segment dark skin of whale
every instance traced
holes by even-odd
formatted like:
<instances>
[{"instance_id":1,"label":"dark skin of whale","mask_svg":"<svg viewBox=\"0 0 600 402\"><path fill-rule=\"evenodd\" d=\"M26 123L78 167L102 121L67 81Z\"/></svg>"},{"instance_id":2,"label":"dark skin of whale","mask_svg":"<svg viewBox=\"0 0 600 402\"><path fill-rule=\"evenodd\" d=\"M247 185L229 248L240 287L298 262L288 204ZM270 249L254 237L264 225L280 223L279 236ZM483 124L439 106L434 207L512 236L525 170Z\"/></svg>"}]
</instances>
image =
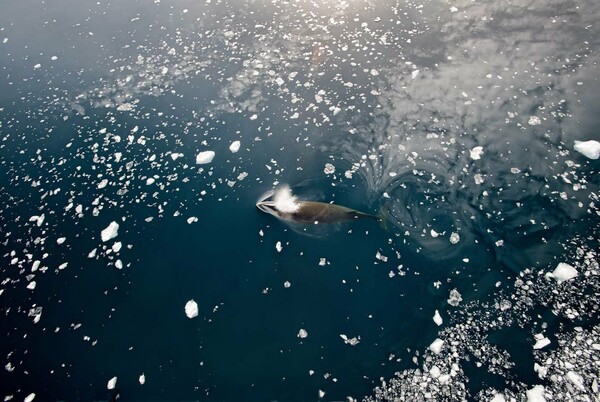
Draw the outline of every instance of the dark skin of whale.
<instances>
[{"instance_id":1,"label":"dark skin of whale","mask_svg":"<svg viewBox=\"0 0 600 402\"><path fill-rule=\"evenodd\" d=\"M359 211L345 207L333 204L310 201L303 201L299 203L299 210L293 213L283 213L278 211L273 214L283 219L305 224L324 223L324 224L342 222L356 219L371 218L369 219L380 220L375 216L363 213ZM267 204L265 207L272 210Z\"/></svg>"}]
</instances>

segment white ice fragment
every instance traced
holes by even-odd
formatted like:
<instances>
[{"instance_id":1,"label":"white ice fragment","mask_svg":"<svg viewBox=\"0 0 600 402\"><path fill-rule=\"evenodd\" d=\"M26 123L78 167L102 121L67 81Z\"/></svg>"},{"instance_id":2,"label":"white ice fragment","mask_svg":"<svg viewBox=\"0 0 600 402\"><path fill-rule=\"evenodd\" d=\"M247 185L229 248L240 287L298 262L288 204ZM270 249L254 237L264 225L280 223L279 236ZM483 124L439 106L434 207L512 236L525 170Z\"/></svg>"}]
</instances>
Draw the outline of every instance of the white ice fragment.
<instances>
[{"instance_id":1,"label":"white ice fragment","mask_svg":"<svg viewBox=\"0 0 600 402\"><path fill-rule=\"evenodd\" d=\"M557 266L553 272L545 274L546 278L553 278L557 281L558 285L573 278L574 278L578 275L578 271L575 268L568 264L560 262Z\"/></svg>"},{"instance_id":2,"label":"white ice fragment","mask_svg":"<svg viewBox=\"0 0 600 402\"><path fill-rule=\"evenodd\" d=\"M117 253L121 250L122 246L122 243L120 242L115 242L112 247L113 252Z\"/></svg>"},{"instance_id":3,"label":"white ice fragment","mask_svg":"<svg viewBox=\"0 0 600 402\"><path fill-rule=\"evenodd\" d=\"M277 242L275 247L278 252L281 252L282 250L282 245L280 241Z\"/></svg>"},{"instance_id":4,"label":"white ice fragment","mask_svg":"<svg viewBox=\"0 0 600 402\"><path fill-rule=\"evenodd\" d=\"M454 232L452 233L451 234L449 240L451 244L456 244L460 241L460 237L458 233Z\"/></svg>"},{"instance_id":5,"label":"white ice fragment","mask_svg":"<svg viewBox=\"0 0 600 402\"><path fill-rule=\"evenodd\" d=\"M492 402L506 402L506 400L503 394L499 393L498 393L494 395L494 397L489 401Z\"/></svg>"},{"instance_id":6,"label":"white ice fragment","mask_svg":"<svg viewBox=\"0 0 600 402\"><path fill-rule=\"evenodd\" d=\"M32 290L34 290L36 286L36 281L32 281L27 285L27 289Z\"/></svg>"},{"instance_id":7,"label":"white ice fragment","mask_svg":"<svg viewBox=\"0 0 600 402\"><path fill-rule=\"evenodd\" d=\"M481 159L481 155L485 152L483 152L483 147L481 146L476 146L470 150L470 158L474 160L478 160Z\"/></svg>"},{"instance_id":8,"label":"white ice fragment","mask_svg":"<svg viewBox=\"0 0 600 402\"><path fill-rule=\"evenodd\" d=\"M321 266L325 266L327 262L326 258L320 258L319 265Z\"/></svg>"},{"instance_id":9,"label":"white ice fragment","mask_svg":"<svg viewBox=\"0 0 600 402\"><path fill-rule=\"evenodd\" d=\"M448 304L449 304L455 307L462 301L462 297L460 293L459 293L457 289L452 289L450 292L448 300L447 299Z\"/></svg>"},{"instance_id":10,"label":"white ice fragment","mask_svg":"<svg viewBox=\"0 0 600 402\"><path fill-rule=\"evenodd\" d=\"M359 337L347 338L349 337L344 334L340 334L340 337L343 339L345 344L348 344L352 346L356 346L359 342L360 343Z\"/></svg>"},{"instance_id":11,"label":"white ice fragment","mask_svg":"<svg viewBox=\"0 0 600 402\"><path fill-rule=\"evenodd\" d=\"M440 376L441 372L441 371L438 367L434 365L429 371L430 376L433 378L437 378Z\"/></svg>"},{"instance_id":12,"label":"white ice fragment","mask_svg":"<svg viewBox=\"0 0 600 402\"><path fill-rule=\"evenodd\" d=\"M114 238L118 235L119 224L114 221L112 221L101 233L101 238L103 242L106 242Z\"/></svg>"},{"instance_id":13,"label":"white ice fragment","mask_svg":"<svg viewBox=\"0 0 600 402\"><path fill-rule=\"evenodd\" d=\"M145 374L142 373L139 377L139 382L142 386L144 384L146 379L145 378Z\"/></svg>"},{"instance_id":14,"label":"white ice fragment","mask_svg":"<svg viewBox=\"0 0 600 402\"><path fill-rule=\"evenodd\" d=\"M541 120L539 117L535 116L530 116L528 122L528 124L533 126L535 125L539 125L541 124Z\"/></svg>"},{"instance_id":15,"label":"white ice fragment","mask_svg":"<svg viewBox=\"0 0 600 402\"><path fill-rule=\"evenodd\" d=\"M442 339L437 338L430 344L429 349L436 354L439 354L443 348L444 342Z\"/></svg>"},{"instance_id":16,"label":"white ice fragment","mask_svg":"<svg viewBox=\"0 0 600 402\"><path fill-rule=\"evenodd\" d=\"M296 336L302 339L306 338L308 336L308 332L304 329L301 328Z\"/></svg>"},{"instance_id":17,"label":"white ice fragment","mask_svg":"<svg viewBox=\"0 0 600 402\"><path fill-rule=\"evenodd\" d=\"M374 69L371 69L370 71L371 75L376 76L380 75L379 74L378 70Z\"/></svg>"},{"instance_id":18,"label":"white ice fragment","mask_svg":"<svg viewBox=\"0 0 600 402\"><path fill-rule=\"evenodd\" d=\"M96 255L97 249L95 248L90 252L88 254L88 258L94 258Z\"/></svg>"},{"instance_id":19,"label":"white ice fragment","mask_svg":"<svg viewBox=\"0 0 600 402\"><path fill-rule=\"evenodd\" d=\"M333 174L335 171L335 166L329 163L326 163L325 165L324 172L327 174Z\"/></svg>"},{"instance_id":20,"label":"white ice fragment","mask_svg":"<svg viewBox=\"0 0 600 402\"><path fill-rule=\"evenodd\" d=\"M587 141L575 141L574 149L588 158L596 160L600 157L600 142L593 140Z\"/></svg>"},{"instance_id":21,"label":"white ice fragment","mask_svg":"<svg viewBox=\"0 0 600 402\"><path fill-rule=\"evenodd\" d=\"M115 388L117 381L117 377L114 377L110 379L107 384L107 389L111 390Z\"/></svg>"},{"instance_id":22,"label":"white ice fragment","mask_svg":"<svg viewBox=\"0 0 600 402\"><path fill-rule=\"evenodd\" d=\"M35 393L30 393L24 400L24 402L32 402L34 399L36 395Z\"/></svg>"},{"instance_id":23,"label":"white ice fragment","mask_svg":"<svg viewBox=\"0 0 600 402\"><path fill-rule=\"evenodd\" d=\"M147 178L146 183L146 185L152 185L155 181L155 179L151 177L149 178Z\"/></svg>"},{"instance_id":24,"label":"white ice fragment","mask_svg":"<svg viewBox=\"0 0 600 402\"><path fill-rule=\"evenodd\" d=\"M435 310L435 315L434 313L433 319L434 323L439 326L442 325L443 321L443 320L438 310Z\"/></svg>"},{"instance_id":25,"label":"white ice fragment","mask_svg":"<svg viewBox=\"0 0 600 402\"><path fill-rule=\"evenodd\" d=\"M584 384L583 378L578 374L572 371L568 371L566 375L567 379L573 383L578 389L582 391L586 391Z\"/></svg>"},{"instance_id":26,"label":"white ice fragment","mask_svg":"<svg viewBox=\"0 0 600 402\"><path fill-rule=\"evenodd\" d=\"M64 269L68 266L68 262L63 262L65 263L60 264L58 268L59 270L63 270Z\"/></svg>"},{"instance_id":27,"label":"white ice fragment","mask_svg":"<svg viewBox=\"0 0 600 402\"><path fill-rule=\"evenodd\" d=\"M108 179L103 179L97 186L98 189L102 189L106 187L108 183Z\"/></svg>"},{"instance_id":28,"label":"white ice fragment","mask_svg":"<svg viewBox=\"0 0 600 402\"><path fill-rule=\"evenodd\" d=\"M32 265L31 271L33 272L37 271L41 263L41 261L37 260L36 259Z\"/></svg>"},{"instance_id":29,"label":"white ice fragment","mask_svg":"<svg viewBox=\"0 0 600 402\"><path fill-rule=\"evenodd\" d=\"M325 392L321 390L318 391L319 398L323 398L325 396Z\"/></svg>"},{"instance_id":30,"label":"white ice fragment","mask_svg":"<svg viewBox=\"0 0 600 402\"><path fill-rule=\"evenodd\" d=\"M190 224L197 222L198 222L198 218L194 216L187 218L187 223Z\"/></svg>"},{"instance_id":31,"label":"white ice fragment","mask_svg":"<svg viewBox=\"0 0 600 402\"><path fill-rule=\"evenodd\" d=\"M115 267L118 269L122 269L123 268L123 264L121 260L119 258L115 263Z\"/></svg>"},{"instance_id":32,"label":"white ice fragment","mask_svg":"<svg viewBox=\"0 0 600 402\"><path fill-rule=\"evenodd\" d=\"M284 288L289 288L291 287L291 283L289 281L285 281L284 284Z\"/></svg>"},{"instance_id":33,"label":"white ice fragment","mask_svg":"<svg viewBox=\"0 0 600 402\"><path fill-rule=\"evenodd\" d=\"M534 343L533 349L541 349L550 344L551 343L550 339L547 338L542 336L539 340L538 338L535 344Z\"/></svg>"},{"instance_id":34,"label":"white ice fragment","mask_svg":"<svg viewBox=\"0 0 600 402\"><path fill-rule=\"evenodd\" d=\"M241 145L240 141L236 141L232 142L229 148L232 153L237 153L239 150Z\"/></svg>"},{"instance_id":35,"label":"white ice fragment","mask_svg":"<svg viewBox=\"0 0 600 402\"><path fill-rule=\"evenodd\" d=\"M60 245L64 243L66 239L66 237L62 237L57 239L57 244Z\"/></svg>"},{"instance_id":36,"label":"white ice fragment","mask_svg":"<svg viewBox=\"0 0 600 402\"><path fill-rule=\"evenodd\" d=\"M475 184L480 185L485 182L484 181L483 175L479 174L475 174L474 177Z\"/></svg>"},{"instance_id":37,"label":"white ice fragment","mask_svg":"<svg viewBox=\"0 0 600 402\"><path fill-rule=\"evenodd\" d=\"M186 303L185 308L185 313L188 318L193 318L198 316L198 306L196 302L192 299Z\"/></svg>"},{"instance_id":38,"label":"white ice fragment","mask_svg":"<svg viewBox=\"0 0 600 402\"><path fill-rule=\"evenodd\" d=\"M204 151L199 153L198 152L196 159L196 164L206 164L211 163L215 155L215 151Z\"/></svg>"},{"instance_id":39,"label":"white ice fragment","mask_svg":"<svg viewBox=\"0 0 600 402\"><path fill-rule=\"evenodd\" d=\"M163 67L161 71L162 76L163 75L167 74L169 69L167 68L169 67Z\"/></svg>"},{"instance_id":40,"label":"white ice fragment","mask_svg":"<svg viewBox=\"0 0 600 402\"><path fill-rule=\"evenodd\" d=\"M281 77L278 77L275 81L278 86L282 86L285 82Z\"/></svg>"},{"instance_id":41,"label":"white ice fragment","mask_svg":"<svg viewBox=\"0 0 600 402\"><path fill-rule=\"evenodd\" d=\"M414 79L419 75L420 70L416 69L417 70L413 70L411 74L411 78Z\"/></svg>"},{"instance_id":42,"label":"white ice fragment","mask_svg":"<svg viewBox=\"0 0 600 402\"><path fill-rule=\"evenodd\" d=\"M179 158L185 155L182 153L171 153L171 155L170 156L173 161L175 161Z\"/></svg>"},{"instance_id":43,"label":"white ice fragment","mask_svg":"<svg viewBox=\"0 0 600 402\"><path fill-rule=\"evenodd\" d=\"M41 68L41 64L37 63L39 64L34 65L34 69L38 69Z\"/></svg>"},{"instance_id":44,"label":"white ice fragment","mask_svg":"<svg viewBox=\"0 0 600 402\"><path fill-rule=\"evenodd\" d=\"M526 391L526 394L527 402L546 402L546 400L544 396L544 387L541 385L536 385L531 389Z\"/></svg>"}]
</instances>

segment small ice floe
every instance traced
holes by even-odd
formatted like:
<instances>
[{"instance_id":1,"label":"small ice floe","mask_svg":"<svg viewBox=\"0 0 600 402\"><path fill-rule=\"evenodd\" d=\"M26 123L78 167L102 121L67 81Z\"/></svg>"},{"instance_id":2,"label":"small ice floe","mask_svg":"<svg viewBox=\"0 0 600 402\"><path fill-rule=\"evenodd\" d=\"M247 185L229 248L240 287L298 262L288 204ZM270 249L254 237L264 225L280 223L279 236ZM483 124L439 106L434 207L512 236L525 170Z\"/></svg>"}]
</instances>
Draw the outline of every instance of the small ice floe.
<instances>
[{"instance_id":1,"label":"small ice floe","mask_svg":"<svg viewBox=\"0 0 600 402\"><path fill-rule=\"evenodd\" d=\"M536 342L533 346L533 349L537 350L543 348L551 343L550 339L549 339L542 334L537 334L533 336L536 338Z\"/></svg>"},{"instance_id":2,"label":"small ice floe","mask_svg":"<svg viewBox=\"0 0 600 402\"><path fill-rule=\"evenodd\" d=\"M435 312L433 318L434 323L439 326L442 325L443 321L443 320L438 310L435 310Z\"/></svg>"},{"instance_id":3,"label":"small ice floe","mask_svg":"<svg viewBox=\"0 0 600 402\"><path fill-rule=\"evenodd\" d=\"M360 344L360 337L356 337L350 338L344 334L340 334L340 336L343 340L345 344L348 344L352 346L356 346L359 342Z\"/></svg>"},{"instance_id":4,"label":"small ice floe","mask_svg":"<svg viewBox=\"0 0 600 402\"><path fill-rule=\"evenodd\" d=\"M194 216L187 218L187 223L190 224L198 222L198 218Z\"/></svg>"},{"instance_id":5,"label":"small ice floe","mask_svg":"<svg viewBox=\"0 0 600 402\"><path fill-rule=\"evenodd\" d=\"M559 263L555 269L552 273L546 273L545 278L554 278L557 282L559 284L574 278L578 275L578 271L570 265L565 263Z\"/></svg>"},{"instance_id":6,"label":"small ice floe","mask_svg":"<svg viewBox=\"0 0 600 402\"><path fill-rule=\"evenodd\" d=\"M546 402L544 395L545 388L541 385L536 385L531 389L526 391L526 394L527 402Z\"/></svg>"},{"instance_id":7,"label":"small ice floe","mask_svg":"<svg viewBox=\"0 0 600 402\"><path fill-rule=\"evenodd\" d=\"M115 388L117 381L117 377L114 377L110 379L107 384L107 389L112 390Z\"/></svg>"},{"instance_id":8,"label":"small ice floe","mask_svg":"<svg viewBox=\"0 0 600 402\"><path fill-rule=\"evenodd\" d=\"M481 159L481 155L485 152L483 152L483 147L481 146L476 146L470 150L470 158L474 160L478 160Z\"/></svg>"},{"instance_id":9,"label":"small ice floe","mask_svg":"<svg viewBox=\"0 0 600 402\"><path fill-rule=\"evenodd\" d=\"M237 153L239 150L241 145L240 141L236 141L232 142L229 148L232 153Z\"/></svg>"},{"instance_id":10,"label":"small ice floe","mask_svg":"<svg viewBox=\"0 0 600 402\"><path fill-rule=\"evenodd\" d=\"M289 281L285 281L284 284L284 288L289 288L291 287L291 283Z\"/></svg>"},{"instance_id":11,"label":"small ice floe","mask_svg":"<svg viewBox=\"0 0 600 402\"><path fill-rule=\"evenodd\" d=\"M320 266L324 266L328 263L327 262L326 258L320 258L319 265Z\"/></svg>"},{"instance_id":12,"label":"small ice floe","mask_svg":"<svg viewBox=\"0 0 600 402\"><path fill-rule=\"evenodd\" d=\"M439 354L443 348L444 342L442 339L437 338L430 344L429 349L436 354Z\"/></svg>"},{"instance_id":13,"label":"small ice floe","mask_svg":"<svg viewBox=\"0 0 600 402\"><path fill-rule=\"evenodd\" d=\"M213 159L215 156L215 152L213 151L205 151L198 153L196 159L196 164L206 164L211 163Z\"/></svg>"},{"instance_id":14,"label":"small ice floe","mask_svg":"<svg viewBox=\"0 0 600 402\"><path fill-rule=\"evenodd\" d=\"M535 116L530 116L528 122L528 124L533 126L542 124L541 123L541 119L539 117Z\"/></svg>"},{"instance_id":15,"label":"small ice floe","mask_svg":"<svg viewBox=\"0 0 600 402\"><path fill-rule=\"evenodd\" d=\"M122 269L123 268L123 264L121 260L119 258L115 263L115 267L118 269Z\"/></svg>"},{"instance_id":16,"label":"small ice floe","mask_svg":"<svg viewBox=\"0 0 600 402\"><path fill-rule=\"evenodd\" d=\"M480 185L484 183L484 178L482 174L475 174L474 177L475 184Z\"/></svg>"},{"instance_id":17,"label":"small ice floe","mask_svg":"<svg viewBox=\"0 0 600 402\"><path fill-rule=\"evenodd\" d=\"M27 289L32 290L34 290L36 286L36 282L34 281L32 281L27 285Z\"/></svg>"},{"instance_id":18,"label":"small ice floe","mask_svg":"<svg viewBox=\"0 0 600 402\"><path fill-rule=\"evenodd\" d=\"M568 371L566 375L566 378L581 391L586 391L586 387L585 387L583 378L577 373L573 371Z\"/></svg>"},{"instance_id":19,"label":"small ice floe","mask_svg":"<svg viewBox=\"0 0 600 402\"><path fill-rule=\"evenodd\" d=\"M324 173L328 174L333 174L335 171L335 166L329 163L327 163L325 164Z\"/></svg>"},{"instance_id":20,"label":"small ice floe","mask_svg":"<svg viewBox=\"0 0 600 402\"><path fill-rule=\"evenodd\" d=\"M112 221L101 233L101 238L103 242L106 242L114 238L118 235L119 224L114 221Z\"/></svg>"},{"instance_id":21,"label":"small ice floe","mask_svg":"<svg viewBox=\"0 0 600 402\"><path fill-rule=\"evenodd\" d=\"M145 378L145 374L143 373L139 376L139 380L138 378L140 384L142 385L144 384L146 379Z\"/></svg>"},{"instance_id":22,"label":"small ice floe","mask_svg":"<svg viewBox=\"0 0 600 402\"><path fill-rule=\"evenodd\" d=\"M321 399L325 396L325 392L321 390L318 391L319 398L321 398Z\"/></svg>"},{"instance_id":23,"label":"small ice floe","mask_svg":"<svg viewBox=\"0 0 600 402\"><path fill-rule=\"evenodd\" d=\"M279 252L283 251L282 250L282 245L280 241L278 241L275 246L276 250Z\"/></svg>"},{"instance_id":24,"label":"small ice floe","mask_svg":"<svg viewBox=\"0 0 600 402\"><path fill-rule=\"evenodd\" d=\"M121 249L122 247L122 243L120 242L115 242L112 246L111 248L113 252L118 253Z\"/></svg>"},{"instance_id":25,"label":"small ice floe","mask_svg":"<svg viewBox=\"0 0 600 402\"><path fill-rule=\"evenodd\" d=\"M420 70L418 69L411 71L411 78L414 79L419 75Z\"/></svg>"},{"instance_id":26,"label":"small ice floe","mask_svg":"<svg viewBox=\"0 0 600 402\"><path fill-rule=\"evenodd\" d=\"M192 299L186 303L185 308L185 313L188 318L194 318L198 316L198 306L196 302Z\"/></svg>"},{"instance_id":27,"label":"small ice floe","mask_svg":"<svg viewBox=\"0 0 600 402\"><path fill-rule=\"evenodd\" d=\"M97 186L98 189L102 189L106 187L108 183L108 179L103 179Z\"/></svg>"},{"instance_id":28,"label":"small ice floe","mask_svg":"<svg viewBox=\"0 0 600 402\"><path fill-rule=\"evenodd\" d=\"M308 334L308 332L304 329L300 329L297 335L297 337L301 338L302 339L307 338Z\"/></svg>"},{"instance_id":29,"label":"small ice floe","mask_svg":"<svg viewBox=\"0 0 600 402\"><path fill-rule=\"evenodd\" d=\"M460 241L460 237L458 233L454 232L450 234L449 240L451 244L456 244Z\"/></svg>"},{"instance_id":30,"label":"small ice floe","mask_svg":"<svg viewBox=\"0 0 600 402\"><path fill-rule=\"evenodd\" d=\"M588 158L596 160L600 157L600 142L593 140L587 141L574 141L574 149Z\"/></svg>"},{"instance_id":31,"label":"small ice floe","mask_svg":"<svg viewBox=\"0 0 600 402\"><path fill-rule=\"evenodd\" d=\"M146 183L146 185L152 185L155 181L155 179L151 177L149 178L147 178Z\"/></svg>"},{"instance_id":32,"label":"small ice floe","mask_svg":"<svg viewBox=\"0 0 600 402\"><path fill-rule=\"evenodd\" d=\"M432 229L431 228L430 235L431 233L431 237L436 238L439 236L439 233Z\"/></svg>"},{"instance_id":33,"label":"small ice floe","mask_svg":"<svg viewBox=\"0 0 600 402\"><path fill-rule=\"evenodd\" d=\"M459 293L457 289L452 289L450 292L448 300L447 299L448 304L449 304L455 307L462 301L462 297L460 293Z\"/></svg>"},{"instance_id":34,"label":"small ice floe","mask_svg":"<svg viewBox=\"0 0 600 402\"><path fill-rule=\"evenodd\" d=\"M370 75L376 76L380 75L379 74L378 70L375 69L371 69L370 73L372 74Z\"/></svg>"},{"instance_id":35,"label":"small ice floe","mask_svg":"<svg viewBox=\"0 0 600 402\"><path fill-rule=\"evenodd\" d=\"M30 393L24 400L24 402L32 402L35 398L36 394L34 393Z\"/></svg>"},{"instance_id":36,"label":"small ice floe","mask_svg":"<svg viewBox=\"0 0 600 402\"><path fill-rule=\"evenodd\" d=\"M63 244L66 240L66 237L62 237L57 239L57 244L59 245Z\"/></svg>"},{"instance_id":37,"label":"small ice floe","mask_svg":"<svg viewBox=\"0 0 600 402\"><path fill-rule=\"evenodd\" d=\"M171 155L170 155L172 160L175 161L179 158L185 155L182 153L171 153Z\"/></svg>"}]
</instances>

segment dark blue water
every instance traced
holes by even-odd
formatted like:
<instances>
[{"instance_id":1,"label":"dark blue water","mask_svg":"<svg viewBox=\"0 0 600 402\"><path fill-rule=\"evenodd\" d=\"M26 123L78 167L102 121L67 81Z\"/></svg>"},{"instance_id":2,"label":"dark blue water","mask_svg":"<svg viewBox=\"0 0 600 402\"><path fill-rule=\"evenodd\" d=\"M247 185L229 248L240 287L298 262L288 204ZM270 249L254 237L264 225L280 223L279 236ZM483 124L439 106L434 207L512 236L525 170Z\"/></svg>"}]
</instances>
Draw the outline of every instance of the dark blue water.
<instances>
[{"instance_id":1,"label":"dark blue water","mask_svg":"<svg viewBox=\"0 0 600 402\"><path fill-rule=\"evenodd\" d=\"M495 394L524 398L535 385L543 386L547 400L594 395L593 348L576 359L557 340L583 333L596 343L598 319L598 161L575 150L575 141L598 140L598 7L594 2L512 2L408 3L349 1L284 2L154 1L117 4L98 2L5 2L0 7L0 264L1 396L21 400L34 393L36 400L147 400L282 401L378 399L490 400ZM382 218L326 225L294 225L259 211L254 205L265 192L288 184L298 198L344 205ZM547 276L561 261L574 267L579 275L560 284ZM102 243L100 234L113 220L119 224L118 237ZM550 357L559 362L545 375L533 369ZM210 164L196 164L197 153L210 150L216 153ZM198 317L187 318L183 307L192 299L198 303ZM540 332L552 341L545 349L532 349ZM436 337L446 341L440 354L428 349ZM582 388L566 377L568 369L582 377ZM228 149L234 140L242 143L238 153ZM444 321L438 326L432 318L437 310ZM114 376L116 388L106 388Z\"/></svg>"}]
</instances>

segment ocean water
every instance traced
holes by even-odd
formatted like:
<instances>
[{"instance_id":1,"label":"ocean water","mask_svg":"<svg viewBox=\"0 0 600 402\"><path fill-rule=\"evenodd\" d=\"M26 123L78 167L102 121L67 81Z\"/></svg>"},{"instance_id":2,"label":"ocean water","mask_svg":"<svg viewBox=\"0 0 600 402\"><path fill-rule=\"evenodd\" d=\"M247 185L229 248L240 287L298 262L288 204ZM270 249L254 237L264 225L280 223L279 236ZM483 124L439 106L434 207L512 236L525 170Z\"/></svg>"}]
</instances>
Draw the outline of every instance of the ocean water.
<instances>
[{"instance_id":1,"label":"ocean water","mask_svg":"<svg viewBox=\"0 0 600 402\"><path fill-rule=\"evenodd\" d=\"M588 400L599 398L600 327L599 204L600 103L598 73L600 3L593 1L332 1L166 1L95 2L7 0L0 7L0 325L0 396L6 400L203 400L207 401ZM331 202L381 217L333 224L304 225L282 220L255 208L262 195L288 186L299 200ZM119 230L103 242L102 232L114 221ZM198 306L197 316L188 317L185 306L192 299ZM211 162L199 164L199 153L214 151Z\"/></svg>"}]
</instances>

